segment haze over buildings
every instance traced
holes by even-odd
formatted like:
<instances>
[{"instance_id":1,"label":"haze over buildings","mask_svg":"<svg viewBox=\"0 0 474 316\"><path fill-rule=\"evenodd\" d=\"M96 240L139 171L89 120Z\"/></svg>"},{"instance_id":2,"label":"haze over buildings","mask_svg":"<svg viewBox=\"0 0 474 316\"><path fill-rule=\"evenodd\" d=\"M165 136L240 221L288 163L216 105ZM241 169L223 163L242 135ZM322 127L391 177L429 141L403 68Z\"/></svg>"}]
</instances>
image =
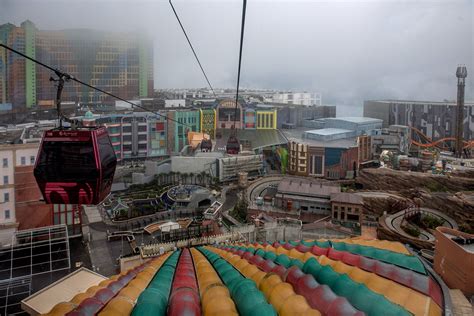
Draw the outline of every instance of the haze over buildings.
<instances>
[{"instance_id":1,"label":"haze over buildings","mask_svg":"<svg viewBox=\"0 0 474 316\"><path fill-rule=\"evenodd\" d=\"M201 0L137 1L0 0L0 43L9 49L0 49L0 285L0 315L157 315L324 315L472 315L473 289L466 276L474 270L474 138L473 101L463 103L466 68L461 63L472 69L472 2L466 0L444 1L365 0L247 1L233 0L206 2ZM178 12L214 88L207 86L174 16L171 1ZM15 54L9 46L59 69L49 71ZM50 83L50 74L68 78L61 70L87 83L68 81L61 96L62 81ZM472 100L473 81L467 76L466 100ZM54 109L56 93L63 102ZM238 54L239 31L244 44ZM114 99L100 88L119 96Z\"/></svg>"},{"instance_id":2,"label":"haze over buildings","mask_svg":"<svg viewBox=\"0 0 474 316\"><path fill-rule=\"evenodd\" d=\"M245 87L301 90L322 92L325 103L348 104L361 107L363 99L382 99L391 98L425 100L454 99L453 69L460 63L464 63L469 69L473 69L473 3L468 0L451 1L421 1L417 2L397 1L311 1L289 2L251 1L248 6L241 84ZM1 0L0 24L11 22L17 25L28 19L34 22L39 29L54 30L81 28L126 32L139 29L141 33L150 35L154 42L154 79L156 88L202 87L206 84L167 1L141 1L131 6L127 2L93 1L21 1ZM175 5L213 85L217 87L235 87L241 7L238 1L203 2L199 1L176 1ZM467 80L466 101L473 98L474 80Z\"/></svg>"},{"instance_id":3,"label":"haze over buildings","mask_svg":"<svg viewBox=\"0 0 474 316\"><path fill-rule=\"evenodd\" d=\"M129 32L125 33L72 29L57 31L46 31L38 29L36 25L27 19L18 27L10 23L0 24L0 41L5 44L29 56L61 70L87 83L126 99L131 99L137 97L147 97L153 93L153 55L152 44L144 37L138 33ZM13 105L14 111L35 106L52 106L56 97L56 92L50 79L52 75L51 71L24 58L12 52L1 51L0 58L0 103ZM62 97L63 101L71 101L83 103L110 101L110 97L74 82L66 82Z\"/></svg>"}]
</instances>

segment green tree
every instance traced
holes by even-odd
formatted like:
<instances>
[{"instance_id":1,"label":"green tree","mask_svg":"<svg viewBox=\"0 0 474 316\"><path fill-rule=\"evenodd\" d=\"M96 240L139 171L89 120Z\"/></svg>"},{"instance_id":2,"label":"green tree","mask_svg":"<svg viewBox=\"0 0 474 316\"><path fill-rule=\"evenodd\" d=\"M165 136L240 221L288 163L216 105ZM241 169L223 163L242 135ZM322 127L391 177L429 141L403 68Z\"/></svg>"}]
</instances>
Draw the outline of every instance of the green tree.
<instances>
[{"instance_id":1,"label":"green tree","mask_svg":"<svg viewBox=\"0 0 474 316\"><path fill-rule=\"evenodd\" d=\"M232 212L232 216L236 218L238 220L242 222L246 222L247 216L248 203L247 202L245 199L239 198Z\"/></svg>"}]
</instances>

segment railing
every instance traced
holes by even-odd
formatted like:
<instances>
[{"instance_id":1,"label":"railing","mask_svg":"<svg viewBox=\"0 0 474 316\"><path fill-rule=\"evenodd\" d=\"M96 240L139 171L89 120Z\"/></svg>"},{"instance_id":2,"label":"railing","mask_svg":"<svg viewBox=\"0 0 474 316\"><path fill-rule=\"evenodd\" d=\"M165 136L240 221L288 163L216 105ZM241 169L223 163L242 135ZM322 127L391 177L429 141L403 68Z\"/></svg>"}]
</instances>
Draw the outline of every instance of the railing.
<instances>
[{"instance_id":1,"label":"railing","mask_svg":"<svg viewBox=\"0 0 474 316\"><path fill-rule=\"evenodd\" d=\"M253 224L241 224L237 226L233 226L230 228L231 232L246 233L251 233L255 231L255 225Z\"/></svg>"},{"instance_id":2,"label":"railing","mask_svg":"<svg viewBox=\"0 0 474 316\"><path fill-rule=\"evenodd\" d=\"M140 247L140 253L143 258L148 258L157 256L165 252L170 251L176 248L188 247L201 245L221 243L227 241L238 241L243 239L240 233L226 233L228 234L223 234L204 237L193 238L189 239L179 240L175 242L162 243L158 243L146 245Z\"/></svg>"}]
</instances>

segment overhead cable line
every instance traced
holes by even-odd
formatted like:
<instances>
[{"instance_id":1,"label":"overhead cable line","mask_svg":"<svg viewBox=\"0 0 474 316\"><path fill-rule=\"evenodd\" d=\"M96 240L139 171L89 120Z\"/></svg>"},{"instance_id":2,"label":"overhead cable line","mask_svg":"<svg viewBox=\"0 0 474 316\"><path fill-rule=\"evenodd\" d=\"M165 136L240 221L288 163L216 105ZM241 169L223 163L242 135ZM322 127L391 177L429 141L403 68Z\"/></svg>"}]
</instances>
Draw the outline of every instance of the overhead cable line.
<instances>
[{"instance_id":1,"label":"overhead cable line","mask_svg":"<svg viewBox=\"0 0 474 316\"><path fill-rule=\"evenodd\" d=\"M186 32L182 23L181 22L176 10L175 9L173 5L171 0L169 0L169 3L181 28L193 53L200 68L212 92L215 98L217 96L209 80L195 51Z\"/></svg>"},{"instance_id":2,"label":"overhead cable line","mask_svg":"<svg viewBox=\"0 0 474 316\"><path fill-rule=\"evenodd\" d=\"M236 98L236 102L234 112L233 132L235 137L236 130L235 126L237 117L237 108L239 93L240 75L241 67L242 53L244 36L245 22L246 12L246 8L247 0L243 0L242 18L241 29L240 43L239 58L238 66L237 81Z\"/></svg>"},{"instance_id":3,"label":"overhead cable line","mask_svg":"<svg viewBox=\"0 0 474 316\"><path fill-rule=\"evenodd\" d=\"M129 101L106 91L86 83L74 77L67 73L61 71L43 63L20 52L6 45L0 43L0 47L2 47L27 59L39 65L52 71L60 78L64 78L66 81L71 80L76 82L89 88L97 91L117 99L127 103L135 107L140 108L146 111L165 118L165 119L190 128L192 131L192 126L186 124L174 119L170 118L165 115L159 113L142 106Z\"/></svg>"}]
</instances>

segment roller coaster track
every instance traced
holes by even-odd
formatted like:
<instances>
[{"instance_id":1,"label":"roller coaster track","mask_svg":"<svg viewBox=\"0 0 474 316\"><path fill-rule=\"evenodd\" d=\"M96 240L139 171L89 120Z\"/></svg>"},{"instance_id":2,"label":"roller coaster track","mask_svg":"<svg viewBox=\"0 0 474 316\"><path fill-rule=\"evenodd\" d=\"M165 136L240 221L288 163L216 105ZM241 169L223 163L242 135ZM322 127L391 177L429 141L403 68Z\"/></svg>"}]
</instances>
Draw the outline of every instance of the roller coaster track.
<instances>
[{"instance_id":1,"label":"roller coaster track","mask_svg":"<svg viewBox=\"0 0 474 316\"><path fill-rule=\"evenodd\" d=\"M434 141L418 129L413 127L410 127L412 131L414 131L416 135L418 135L420 141L417 141L412 139L411 142L412 144L422 148L430 148L434 147L445 150L449 150L449 147L443 146L441 145L450 142L455 142L456 138L452 137L448 137L444 138ZM464 140L463 143L463 149L466 149L474 147L474 140Z\"/></svg>"}]
</instances>

